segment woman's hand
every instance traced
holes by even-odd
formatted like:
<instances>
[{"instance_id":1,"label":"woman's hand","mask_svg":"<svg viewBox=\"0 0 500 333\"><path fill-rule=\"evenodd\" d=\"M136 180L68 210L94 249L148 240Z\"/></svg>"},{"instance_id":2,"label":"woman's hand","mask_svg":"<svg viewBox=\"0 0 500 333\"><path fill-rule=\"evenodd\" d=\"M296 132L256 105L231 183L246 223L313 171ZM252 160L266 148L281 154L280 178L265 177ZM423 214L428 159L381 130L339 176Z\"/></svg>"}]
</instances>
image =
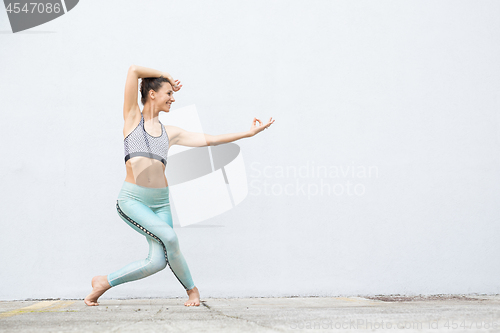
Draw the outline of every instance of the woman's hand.
<instances>
[{"instance_id":1,"label":"woman's hand","mask_svg":"<svg viewBox=\"0 0 500 333\"><path fill-rule=\"evenodd\" d=\"M180 90L182 86L182 85L179 80L175 80L172 85L172 88L174 92L176 92Z\"/></svg>"},{"instance_id":2,"label":"woman's hand","mask_svg":"<svg viewBox=\"0 0 500 333\"><path fill-rule=\"evenodd\" d=\"M262 121L256 118L254 118L252 125L250 130L252 134L252 136L258 133L263 130L268 128L273 122L274 124L274 120L272 120L272 116L267 123L268 124L263 125ZM256 125L256 122L259 122L259 125Z\"/></svg>"}]
</instances>

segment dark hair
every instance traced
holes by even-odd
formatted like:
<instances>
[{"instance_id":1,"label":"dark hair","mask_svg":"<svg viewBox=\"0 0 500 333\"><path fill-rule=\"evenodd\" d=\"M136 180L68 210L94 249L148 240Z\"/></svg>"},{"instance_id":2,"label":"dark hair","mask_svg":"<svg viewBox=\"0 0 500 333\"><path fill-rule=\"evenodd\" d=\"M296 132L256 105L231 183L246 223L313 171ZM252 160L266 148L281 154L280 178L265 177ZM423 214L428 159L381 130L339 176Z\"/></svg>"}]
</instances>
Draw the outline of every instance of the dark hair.
<instances>
[{"instance_id":1,"label":"dark hair","mask_svg":"<svg viewBox=\"0 0 500 333\"><path fill-rule=\"evenodd\" d=\"M151 89L153 89L156 93L161 88L163 83L165 82L169 83L168 79L162 76L161 76L157 78L143 78L142 77L140 86L141 98L141 102L143 105L146 103L148 94Z\"/></svg>"}]
</instances>

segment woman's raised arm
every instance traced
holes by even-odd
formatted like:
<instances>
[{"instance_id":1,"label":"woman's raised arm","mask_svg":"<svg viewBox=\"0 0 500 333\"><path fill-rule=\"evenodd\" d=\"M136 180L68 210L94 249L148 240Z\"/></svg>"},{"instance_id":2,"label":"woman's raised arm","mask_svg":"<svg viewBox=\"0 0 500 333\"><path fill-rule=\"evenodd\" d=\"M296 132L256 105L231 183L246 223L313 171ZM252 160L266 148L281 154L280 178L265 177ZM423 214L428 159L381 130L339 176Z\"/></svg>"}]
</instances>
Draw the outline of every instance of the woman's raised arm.
<instances>
[{"instance_id":1,"label":"woman's raised arm","mask_svg":"<svg viewBox=\"0 0 500 333\"><path fill-rule=\"evenodd\" d=\"M129 67L125 86L124 98L123 113L124 119L127 119L128 115L132 112L140 111L138 103L138 78L139 78L134 65Z\"/></svg>"},{"instance_id":2,"label":"woman's raised arm","mask_svg":"<svg viewBox=\"0 0 500 333\"><path fill-rule=\"evenodd\" d=\"M182 85L180 85L180 81L177 83L169 73L141 66L135 65L130 65L128 72L125 86L124 103L123 111L124 119L126 119L131 111L136 112L136 111L141 112L137 101L138 97L138 78L157 78L161 76L165 77L169 81L172 86L174 91L178 91Z\"/></svg>"},{"instance_id":3,"label":"woman's raised arm","mask_svg":"<svg viewBox=\"0 0 500 333\"><path fill-rule=\"evenodd\" d=\"M173 85L175 84L174 80L170 74L166 72L164 72L150 68L135 65L134 67L136 72L137 73L139 78L148 78L153 77L157 78L161 76L162 76L168 79L172 86Z\"/></svg>"}]
</instances>

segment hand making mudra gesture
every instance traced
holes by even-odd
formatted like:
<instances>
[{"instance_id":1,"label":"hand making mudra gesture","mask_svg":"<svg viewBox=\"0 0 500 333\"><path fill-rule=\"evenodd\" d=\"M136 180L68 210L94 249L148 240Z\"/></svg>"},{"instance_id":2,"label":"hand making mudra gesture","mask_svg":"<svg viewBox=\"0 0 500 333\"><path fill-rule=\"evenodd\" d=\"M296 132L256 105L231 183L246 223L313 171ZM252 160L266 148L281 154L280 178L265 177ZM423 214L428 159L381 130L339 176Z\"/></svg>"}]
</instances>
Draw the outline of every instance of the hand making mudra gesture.
<instances>
[{"instance_id":1,"label":"hand making mudra gesture","mask_svg":"<svg viewBox=\"0 0 500 333\"><path fill-rule=\"evenodd\" d=\"M250 130L253 134L254 135L265 129L269 128L272 123L274 123L275 120L271 119L273 118L271 117L268 122L264 125L263 125L262 121L256 118L254 118L252 125ZM255 125L258 121L259 125Z\"/></svg>"}]
</instances>

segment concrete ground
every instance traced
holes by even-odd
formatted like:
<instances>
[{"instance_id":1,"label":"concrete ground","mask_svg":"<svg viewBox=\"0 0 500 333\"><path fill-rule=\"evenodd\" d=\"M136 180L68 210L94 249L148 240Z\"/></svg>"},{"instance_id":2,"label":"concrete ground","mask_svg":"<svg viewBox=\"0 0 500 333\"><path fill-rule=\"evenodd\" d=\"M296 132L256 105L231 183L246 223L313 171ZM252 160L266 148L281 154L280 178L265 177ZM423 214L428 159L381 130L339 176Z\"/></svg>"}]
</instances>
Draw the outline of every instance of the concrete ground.
<instances>
[{"instance_id":1,"label":"concrete ground","mask_svg":"<svg viewBox=\"0 0 500 333\"><path fill-rule=\"evenodd\" d=\"M0 301L0 332L266 332L305 332L318 331L322 332L371 331L379 332L401 330L408 332L500 332L500 295L487 296L467 295L439 295L429 296L305 297L275 298L243 298L227 299L205 298L199 307L184 307L184 298L172 299L102 299L99 306L86 306L82 299L76 300L68 300Z\"/></svg>"}]
</instances>

